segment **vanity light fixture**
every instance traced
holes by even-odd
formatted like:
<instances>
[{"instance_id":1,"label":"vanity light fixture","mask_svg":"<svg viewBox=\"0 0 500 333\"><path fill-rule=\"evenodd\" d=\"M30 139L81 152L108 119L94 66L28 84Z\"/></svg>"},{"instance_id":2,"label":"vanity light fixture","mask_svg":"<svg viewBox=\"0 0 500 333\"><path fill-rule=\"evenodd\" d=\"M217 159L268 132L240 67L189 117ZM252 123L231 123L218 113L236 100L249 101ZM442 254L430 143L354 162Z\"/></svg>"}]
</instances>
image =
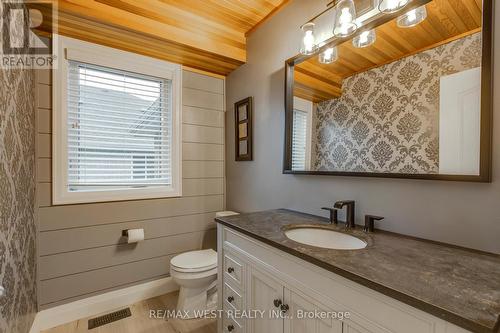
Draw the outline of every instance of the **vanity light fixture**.
<instances>
[{"instance_id":1,"label":"vanity light fixture","mask_svg":"<svg viewBox=\"0 0 500 333\"><path fill-rule=\"evenodd\" d=\"M356 8L354 0L334 0L328 6L326 10L300 27L303 33L300 51L301 55L314 55L324 45L325 41L320 40L316 40L314 20L325 12L334 10L333 14L334 18L333 23L333 36L337 38L346 38L354 34L363 24L358 22ZM427 18L427 13L425 5L411 10L397 18L397 26L404 28L409 28L417 25ZM393 13L400 11L409 4L412 0L378 0L378 9L382 14ZM376 40L376 33L374 29L364 31L353 38L352 42L355 48L363 48L372 45ZM337 49L328 48L319 53L319 62L327 64L338 60ZM322 38L324 33L324 21L320 21L319 28L319 34Z\"/></svg>"},{"instance_id":2,"label":"vanity light fixture","mask_svg":"<svg viewBox=\"0 0 500 333\"><path fill-rule=\"evenodd\" d=\"M393 13L398 11L405 7L410 1L411 0L381 0L378 7L381 12L386 13Z\"/></svg>"},{"instance_id":3,"label":"vanity light fixture","mask_svg":"<svg viewBox=\"0 0 500 333\"><path fill-rule=\"evenodd\" d=\"M316 50L315 40L314 33L314 28L315 24L312 22L308 22L301 27L303 34L302 43L300 51L301 54L308 55L313 54Z\"/></svg>"},{"instance_id":4,"label":"vanity light fixture","mask_svg":"<svg viewBox=\"0 0 500 333\"><path fill-rule=\"evenodd\" d=\"M417 25L425 20L427 16L427 13L425 5L414 9L399 17L398 17L397 21L397 25L400 27L405 28L413 27Z\"/></svg>"},{"instance_id":5,"label":"vanity light fixture","mask_svg":"<svg viewBox=\"0 0 500 333\"><path fill-rule=\"evenodd\" d=\"M367 30L363 32L359 35L354 38L352 42L355 48L363 48L372 45L376 40L376 33L374 29L370 29L372 30Z\"/></svg>"},{"instance_id":6,"label":"vanity light fixture","mask_svg":"<svg viewBox=\"0 0 500 333\"><path fill-rule=\"evenodd\" d=\"M358 28L355 22L356 16L356 12L355 5L353 0L340 0L336 5L335 19L335 23L333 33L337 37L345 37L349 36L355 32Z\"/></svg>"},{"instance_id":7,"label":"vanity light fixture","mask_svg":"<svg viewBox=\"0 0 500 333\"><path fill-rule=\"evenodd\" d=\"M338 52L337 47L331 47L329 48L328 48L321 53L319 55L319 62L323 64L329 64L334 62L338 60Z\"/></svg>"}]
</instances>

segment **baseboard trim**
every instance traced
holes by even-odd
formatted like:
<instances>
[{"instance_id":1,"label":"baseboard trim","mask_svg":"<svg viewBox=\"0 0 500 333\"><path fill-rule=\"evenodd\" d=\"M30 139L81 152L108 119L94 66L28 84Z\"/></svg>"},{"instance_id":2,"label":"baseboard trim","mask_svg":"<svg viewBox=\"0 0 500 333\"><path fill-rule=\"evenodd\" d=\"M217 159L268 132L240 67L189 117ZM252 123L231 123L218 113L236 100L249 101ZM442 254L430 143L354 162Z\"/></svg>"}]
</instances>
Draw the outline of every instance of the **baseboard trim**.
<instances>
[{"instance_id":1,"label":"baseboard trim","mask_svg":"<svg viewBox=\"0 0 500 333\"><path fill-rule=\"evenodd\" d=\"M178 290L178 287L170 276L161 279L125 288L94 296L41 311L37 313L29 333L39 333L44 330L76 320L109 311L147 299Z\"/></svg>"}]
</instances>

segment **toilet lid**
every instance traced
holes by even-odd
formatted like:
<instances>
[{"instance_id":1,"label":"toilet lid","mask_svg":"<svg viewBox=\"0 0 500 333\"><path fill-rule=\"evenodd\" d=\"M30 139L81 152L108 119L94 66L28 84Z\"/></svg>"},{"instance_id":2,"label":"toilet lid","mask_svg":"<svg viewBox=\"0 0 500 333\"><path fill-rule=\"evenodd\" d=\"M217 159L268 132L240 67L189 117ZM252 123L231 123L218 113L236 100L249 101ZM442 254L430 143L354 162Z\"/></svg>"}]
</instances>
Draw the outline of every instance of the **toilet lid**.
<instances>
[{"instance_id":1,"label":"toilet lid","mask_svg":"<svg viewBox=\"0 0 500 333\"><path fill-rule=\"evenodd\" d=\"M202 271L211 269L217 266L217 252L211 249L206 250L192 251L178 255L171 259L171 266L184 270L195 271Z\"/></svg>"}]
</instances>

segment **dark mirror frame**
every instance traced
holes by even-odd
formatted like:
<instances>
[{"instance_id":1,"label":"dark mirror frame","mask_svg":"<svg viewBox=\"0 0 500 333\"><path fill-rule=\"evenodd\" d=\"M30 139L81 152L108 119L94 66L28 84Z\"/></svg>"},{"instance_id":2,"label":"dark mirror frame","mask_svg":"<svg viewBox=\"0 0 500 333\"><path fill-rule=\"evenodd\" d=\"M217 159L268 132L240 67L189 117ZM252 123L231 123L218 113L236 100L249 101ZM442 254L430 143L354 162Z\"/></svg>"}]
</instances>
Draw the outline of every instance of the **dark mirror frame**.
<instances>
[{"instance_id":1,"label":"dark mirror frame","mask_svg":"<svg viewBox=\"0 0 500 333\"><path fill-rule=\"evenodd\" d=\"M480 175L415 174L385 173L330 171L297 171L291 169L292 155L293 105L294 71L294 66L314 56L330 46L338 45L355 37L360 31L347 38L330 38L315 54L306 56L300 54L285 61L285 132L283 174L318 175L395 178L477 182L492 182L492 132L493 110L493 27L493 0L483 0L482 35L481 92L481 118L480 149ZM362 30L375 28L398 17L402 13L398 12L391 14L387 14L366 24ZM429 2L432 0L414 0L404 10L416 8Z\"/></svg>"}]
</instances>

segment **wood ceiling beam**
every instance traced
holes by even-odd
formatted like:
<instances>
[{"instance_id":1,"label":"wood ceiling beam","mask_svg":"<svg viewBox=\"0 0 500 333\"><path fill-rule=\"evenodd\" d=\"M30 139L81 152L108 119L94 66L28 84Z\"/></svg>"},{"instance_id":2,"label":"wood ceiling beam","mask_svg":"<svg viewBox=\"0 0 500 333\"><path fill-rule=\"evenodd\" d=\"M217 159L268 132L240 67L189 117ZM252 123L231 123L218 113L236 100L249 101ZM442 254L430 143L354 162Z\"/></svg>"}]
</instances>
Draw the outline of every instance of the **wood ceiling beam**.
<instances>
[{"instance_id":1,"label":"wood ceiling beam","mask_svg":"<svg viewBox=\"0 0 500 333\"><path fill-rule=\"evenodd\" d=\"M243 62L212 53L206 52L180 44L169 41L159 42L157 38L135 32L125 31L119 28L110 26L80 17L61 12L58 15L58 21L57 30L59 34L69 37L144 55L168 61L185 65L194 69L205 71L225 76L243 64ZM51 15L43 5L31 4L31 8L36 8L42 11L45 17ZM52 27L43 26L39 29L49 35L52 33Z\"/></svg>"},{"instance_id":2,"label":"wood ceiling beam","mask_svg":"<svg viewBox=\"0 0 500 333\"><path fill-rule=\"evenodd\" d=\"M303 84L296 84L294 87L294 96L316 103L334 98L336 98L329 94L319 90L314 87L302 85Z\"/></svg>"},{"instance_id":3,"label":"wood ceiling beam","mask_svg":"<svg viewBox=\"0 0 500 333\"><path fill-rule=\"evenodd\" d=\"M342 76L338 75L335 73L329 70L328 65L323 65L318 63L314 63L310 61L307 61L296 65L295 69L311 76L315 75L322 80L341 86Z\"/></svg>"},{"instance_id":4,"label":"wood ceiling beam","mask_svg":"<svg viewBox=\"0 0 500 333\"><path fill-rule=\"evenodd\" d=\"M132 52L178 63L194 69L225 76L246 62L246 33L261 21L283 7L289 0L79 0L52 0L58 10L57 32L62 35ZM40 27L39 32L52 33L52 27ZM32 7L43 11L44 3L35 3Z\"/></svg>"},{"instance_id":5,"label":"wood ceiling beam","mask_svg":"<svg viewBox=\"0 0 500 333\"><path fill-rule=\"evenodd\" d=\"M326 82L317 78L313 76L307 75L300 71L295 71L294 76L295 84L295 88L302 92L307 91L311 92L315 96L322 96L328 99L336 98L340 96L342 92L341 87L331 83ZM310 98L305 98L308 100L313 100Z\"/></svg>"},{"instance_id":6,"label":"wood ceiling beam","mask_svg":"<svg viewBox=\"0 0 500 333\"><path fill-rule=\"evenodd\" d=\"M226 43L244 49L246 45L246 41L241 31L227 26L215 20L194 14L189 8L183 9L176 5L168 4L158 0L139 1L135 0L96 0L97 2L119 9L172 26L216 40L217 42Z\"/></svg>"},{"instance_id":7,"label":"wood ceiling beam","mask_svg":"<svg viewBox=\"0 0 500 333\"><path fill-rule=\"evenodd\" d=\"M216 20L223 23L227 26L233 29L246 31L258 22L258 17L254 16L250 17L246 16L241 13L232 11L226 7L224 7L217 3L208 0L204 1L204 6L193 6L193 0L160 0L162 3L174 5L185 10L188 10L197 15L209 19Z\"/></svg>"},{"instance_id":8,"label":"wood ceiling beam","mask_svg":"<svg viewBox=\"0 0 500 333\"><path fill-rule=\"evenodd\" d=\"M58 3L60 13L87 18L92 21L101 23L119 28L125 31L141 33L158 39L159 42L168 41L181 44L207 52L218 54L224 57L243 62L246 62L246 49L241 47L244 43L237 46L226 43L218 42L207 37L206 33L201 30L195 33L187 29L167 24L133 13L92 0L63 0ZM244 34L242 34L242 41L244 41ZM191 24L186 21L186 25Z\"/></svg>"}]
</instances>

